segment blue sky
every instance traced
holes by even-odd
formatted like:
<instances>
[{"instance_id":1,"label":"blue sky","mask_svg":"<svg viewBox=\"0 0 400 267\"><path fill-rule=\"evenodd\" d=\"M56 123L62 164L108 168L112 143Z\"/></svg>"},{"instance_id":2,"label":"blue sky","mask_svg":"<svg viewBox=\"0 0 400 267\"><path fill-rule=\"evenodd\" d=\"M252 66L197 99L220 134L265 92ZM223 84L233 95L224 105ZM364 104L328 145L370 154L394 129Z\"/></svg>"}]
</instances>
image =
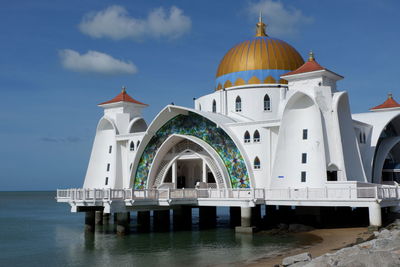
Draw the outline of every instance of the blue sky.
<instances>
[{"instance_id":1,"label":"blue sky","mask_svg":"<svg viewBox=\"0 0 400 267\"><path fill-rule=\"evenodd\" d=\"M352 112L363 112L385 100L388 92L392 92L396 100L400 101L400 89L398 84L400 56L400 17L398 13L400 2L395 0L371 1L352 0L323 1L318 0L276 1L233 1L229 0L191 1L102 1L98 0L64 1L57 0L39 1L1 1L0 16L0 98L3 102L0 106L0 149L0 190L52 190L57 188L82 186L97 122L103 111L95 105L112 98L119 93L123 85L127 86L128 93L138 100L150 105L143 113L148 123L162 107L172 102L179 105L192 106L192 98L212 92L218 63L227 51L236 44L253 36L258 10L263 9L269 35L286 41L292 45L305 57L310 50L314 50L318 63L344 76L344 80L339 82L339 89L349 91Z\"/></svg>"}]
</instances>

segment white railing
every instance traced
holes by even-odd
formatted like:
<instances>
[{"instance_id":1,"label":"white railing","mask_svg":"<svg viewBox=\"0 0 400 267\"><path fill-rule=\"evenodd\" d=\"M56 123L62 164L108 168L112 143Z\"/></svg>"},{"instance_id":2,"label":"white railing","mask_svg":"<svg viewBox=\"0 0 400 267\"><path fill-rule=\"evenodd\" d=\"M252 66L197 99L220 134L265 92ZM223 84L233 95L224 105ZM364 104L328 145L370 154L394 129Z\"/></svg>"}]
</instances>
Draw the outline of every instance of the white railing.
<instances>
[{"instance_id":1,"label":"white railing","mask_svg":"<svg viewBox=\"0 0 400 267\"><path fill-rule=\"evenodd\" d=\"M148 190L120 189L62 189L57 190L57 199L61 201L80 201L89 202L119 200L125 201L142 200L172 200L176 199L187 200L205 199L226 200L238 199L241 200L332 200L355 200L370 199L393 200L399 200L400 192L398 186L385 186L365 187L348 187L334 188L330 187L318 188L296 188L274 189L217 189L213 188L199 189L152 189Z\"/></svg>"}]
</instances>

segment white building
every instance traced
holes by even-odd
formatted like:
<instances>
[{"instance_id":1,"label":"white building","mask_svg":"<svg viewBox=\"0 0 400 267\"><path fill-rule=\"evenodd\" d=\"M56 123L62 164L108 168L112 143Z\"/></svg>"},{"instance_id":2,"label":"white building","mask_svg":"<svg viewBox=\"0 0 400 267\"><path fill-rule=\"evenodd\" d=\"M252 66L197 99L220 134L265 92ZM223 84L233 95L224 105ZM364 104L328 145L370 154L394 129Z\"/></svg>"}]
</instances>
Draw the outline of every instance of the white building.
<instances>
[{"instance_id":1,"label":"white building","mask_svg":"<svg viewBox=\"0 0 400 267\"><path fill-rule=\"evenodd\" d=\"M130 190L128 206L140 205L138 201L134 204L135 192L144 192L168 190L168 194L176 189L206 189L210 192L222 189L227 192L259 190L253 204L311 206L336 206L369 207L371 224L380 224L380 208L386 206L397 206L399 197L397 183L400 179L400 108L391 95L385 103L361 114L351 114L347 92L339 90L336 83L344 77L318 64L311 52L305 64L299 53L286 42L270 37L265 33L265 24L260 20L257 24L256 36L237 45L228 51L218 67L215 90L195 100L193 108L168 105L147 125L140 112L146 105L130 97L124 89L117 97L100 105L104 110L104 115L99 121L88 168L83 186L85 190L101 189L103 193L108 189L117 190ZM196 194L196 205L234 205L245 206L242 202L235 202L226 194L222 197L213 197L214 202L201 202L202 197ZM99 203L112 213L112 204L104 202ZM167 202L155 205L174 205L170 194ZM59 194L59 202L63 199Z\"/></svg>"}]
</instances>

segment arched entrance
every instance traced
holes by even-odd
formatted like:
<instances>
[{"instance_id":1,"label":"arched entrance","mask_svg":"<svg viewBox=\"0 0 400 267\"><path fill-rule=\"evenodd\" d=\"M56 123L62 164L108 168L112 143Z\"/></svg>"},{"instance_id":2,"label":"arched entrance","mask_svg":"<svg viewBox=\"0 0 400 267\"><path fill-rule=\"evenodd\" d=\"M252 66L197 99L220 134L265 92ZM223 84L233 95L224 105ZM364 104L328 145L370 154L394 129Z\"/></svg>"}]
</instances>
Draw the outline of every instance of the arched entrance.
<instances>
[{"instance_id":1,"label":"arched entrance","mask_svg":"<svg viewBox=\"0 0 400 267\"><path fill-rule=\"evenodd\" d=\"M154 160L154 165L150 171L149 176L148 188L224 188L229 187L229 183L224 179L227 173L220 167L222 162L217 162L218 158L193 140L188 139L183 136L176 135L169 138L161 148ZM165 146L169 149L165 154Z\"/></svg>"},{"instance_id":2,"label":"arched entrance","mask_svg":"<svg viewBox=\"0 0 400 267\"><path fill-rule=\"evenodd\" d=\"M390 184L394 182L400 183L400 142L393 147L387 155L385 159L382 171L382 183L388 183Z\"/></svg>"},{"instance_id":3,"label":"arched entrance","mask_svg":"<svg viewBox=\"0 0 400 267\"><path fill-rule=\"evenodd\" d=\"M214 160L206 163L213 174L217 184L223 184L228 188L251 188L250 178L245 160L240 150L233 140L222 127L218 125L214 122L196 113L184 111L187 114L179 114L171 118L167 121L163 117L171 115L169 109L173 109L169 107L162 111L152 123L147 131L142 143L138 150L141 156L136 158L135 157L131 183L135 189L141 189L152 188L154 184L153 180L158 171L160 164L166 165L170 161L164 160L164 154L170 150L177 143L168 141L169 138L179 136L184 139L190 140L194 143L198 144L207 152L209 157ZM219 177L213 170L220 170L223 183L219 183ZM165 168L165 173L169 170Z\"/></svg>"},{"instance_id":4,"label":"arched entrance","mask_svg":"<svg viewBox=\"0 0 400 267\"><path fill-rule=\"evenodd\" d=\"M337 181L338 179L338 167L334 164L329 164L327 168L327 181Z\"/></svg>"}]
</instances>

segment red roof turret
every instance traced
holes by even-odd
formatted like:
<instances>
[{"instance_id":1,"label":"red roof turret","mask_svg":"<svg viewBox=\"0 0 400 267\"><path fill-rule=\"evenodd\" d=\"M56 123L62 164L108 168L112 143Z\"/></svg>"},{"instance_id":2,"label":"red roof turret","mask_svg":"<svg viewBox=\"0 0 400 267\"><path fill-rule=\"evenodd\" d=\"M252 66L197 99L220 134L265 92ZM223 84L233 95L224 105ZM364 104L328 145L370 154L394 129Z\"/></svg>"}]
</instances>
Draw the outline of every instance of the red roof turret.
<instances>
[{"instance_id":1,"label":"red roof turret","mask_svg":"<svg viewBox=\"0 0 400 267\"><path fill-rule=\"evenodd\" d=\"M321 71L324 70L329 72L332 73L340 78L344 78L342 76L335 73L327 69L322 66L315 60L313 52L310 52L308 61L301 66L295 70L281 75L281 77L289 76L299 74L317 71Z\"/></svg>"},{"instance_id":2,"label":"red roof turret","mask_svg":"<svg viewBox=\"0 0 400 267\"><path fill-rule=\"evenodd\" d=\"M114 98L113 99L99 104L100 105L115 103L120 102L128 102L137 104L142 105L148 106L148 105L138 101L134 99L126 93L126 89L124 86L123 88L120 94L119 94Z\"/></svg>"},{"instance_id":3,"label":"red roof turret","mask_svg":"<svg viewBox=\"0 0 400 267\"><path fill-rule=\"evenodd\" d=\"M390 92L388 95L388 99L382 104L372 108L369 110L378 110L383 109L396 108L400 108L400 104L396 102L393 98L392 94Z\"/></svg>"}]
</instances>

